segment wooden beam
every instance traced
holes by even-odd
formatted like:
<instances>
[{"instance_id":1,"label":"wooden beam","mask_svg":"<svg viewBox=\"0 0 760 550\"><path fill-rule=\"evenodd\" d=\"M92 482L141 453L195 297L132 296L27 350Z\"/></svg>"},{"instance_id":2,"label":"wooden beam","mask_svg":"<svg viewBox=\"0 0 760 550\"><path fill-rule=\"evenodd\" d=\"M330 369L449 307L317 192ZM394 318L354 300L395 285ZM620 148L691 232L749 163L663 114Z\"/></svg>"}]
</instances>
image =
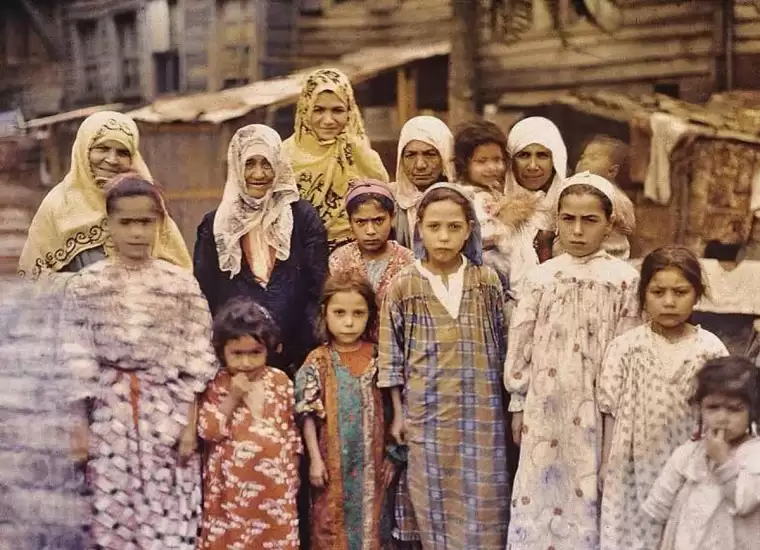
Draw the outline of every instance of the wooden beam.
<instances>
[{"instance_id":1,"label":"wooden beam","mask_svg":"<svg viewBox=\"0 0 760 550\"><path fill-rule=\"evenodd\" d=\"M28 17L32 27L40 38L46 50L52 59L56 61L63 59L64 49L60 37L49 31L45 18L39 10L28 0L16 0Z\"/></svg>"},{"instance_id":2,"label":"wooden beam","mask_svg":"<svg viewBox=\"0 0 760 550\"><path fill-rule=\"evenodd\" d=\"M476 114L477 106L477 72L478 32L476 32L478 19L478 3L474 0L453 0L453 21L452 44L449 60L448 116L449 126L454 127L473 118Z\"/></svg>"},{"instance_id":3,"label":"wooden beam","mask_svg":"<svg viewBox=\"0 0 760 550\"><path fill-rule=\"evenodd\" d=\"M400 67L396 70L397 82L397 107L398 123L400 127L409 119L416 116L418 110L417 101L417 77L418 71L416 67Z\"/></svg>"}]
</instances>

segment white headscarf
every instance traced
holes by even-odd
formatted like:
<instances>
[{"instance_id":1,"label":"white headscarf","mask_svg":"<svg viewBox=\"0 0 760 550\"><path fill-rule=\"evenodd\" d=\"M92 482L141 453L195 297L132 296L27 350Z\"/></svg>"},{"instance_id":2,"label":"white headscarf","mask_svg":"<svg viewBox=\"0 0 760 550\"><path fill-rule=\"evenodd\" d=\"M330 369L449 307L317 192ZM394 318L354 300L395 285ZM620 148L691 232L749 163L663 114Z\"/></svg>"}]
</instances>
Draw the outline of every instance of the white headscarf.
<instances>
[{"instance_id":1,"label":"white headscarf","mask_svg":"<svg viewBox=\"0 0 760 550\"><path fill-rule=\"evenodd\" d=\"M401 130L398 144L397 157L396 182L392 185L397 203L401 209L416 211L416 207L424 194L408 178L403 168L402 158L405 147L412 141L417 140L435 147L441 157L443 173L451 183L455 181L453 159L453 152L454 138L452 133L445 123L439 119L431 116L416 116L407 121ZM415 220L410 220L412 227Z\"/></svg>"},{"instance_id":2,"label":"white headscarf","mask_svg":"<svg viewBox=\"0 0 760 550\"><path fill-rule=\"evenodd\" d=\"M265 125L255 124L240 128L231 139L227 157L227 178L222 199L216 214L213 228L220 270L230 272L230 279L240 272L242 252L240 238L250 233L254 261L251 267L257 277L265 280L267 268L269 261L270 247L274 250L276 259L283 261L289 258L293 223L291 204L299 200L300 196L289 160L284 156L281 139L277 132ZM275 173L274 183L265 196L260 199L251 198L246 192L245 177L245 162L256 155L261 155L269 162Z\"/></svg>"}]
</instances>

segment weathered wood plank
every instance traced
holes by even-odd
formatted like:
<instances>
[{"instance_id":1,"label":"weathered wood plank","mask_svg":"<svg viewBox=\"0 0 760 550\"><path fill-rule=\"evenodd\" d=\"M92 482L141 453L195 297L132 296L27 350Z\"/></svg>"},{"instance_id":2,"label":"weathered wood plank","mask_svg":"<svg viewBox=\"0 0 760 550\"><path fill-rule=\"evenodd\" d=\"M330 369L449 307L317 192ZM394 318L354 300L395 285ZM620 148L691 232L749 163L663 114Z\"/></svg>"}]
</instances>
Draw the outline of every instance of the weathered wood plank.
<instances>
[{"instance_id":1,"label":"weathered wood plank","mask_svg":"<svg viewBox=\"0 0 760 550\"><path fill-rule=\"evenodd\" d=\"M623 7L623 28L631 26L667 24L675 20L705 17L711 17L720 7L720 3L713 0L692 0L675 2L665 4L642 5L638 3Z\"/></svg>"}]
</instances>

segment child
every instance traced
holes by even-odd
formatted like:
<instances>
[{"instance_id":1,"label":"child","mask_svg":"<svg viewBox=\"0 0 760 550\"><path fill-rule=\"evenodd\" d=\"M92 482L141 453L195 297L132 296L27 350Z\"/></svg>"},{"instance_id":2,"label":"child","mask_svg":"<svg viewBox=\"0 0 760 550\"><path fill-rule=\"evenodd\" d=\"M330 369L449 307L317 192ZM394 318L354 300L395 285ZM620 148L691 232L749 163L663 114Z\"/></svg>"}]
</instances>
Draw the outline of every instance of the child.
<instances>
[{"instance_id":1,"label":"child","mask_svg":"<svg viewBox=\"0 0 760 550\"><path fill-rule=\"evenodd\" d=\"M270 315L263 307L248 299L239 298L230 302L221 309L214 322L213 343L223 368L209 386L203 397L199 417L199 435L210 445L204 472L205 491L203 525L199 550L257 550L262 548L299 549L299 537L296 499L299 483L298 471L301 442L294 418L294 387L285 373L268 366L267 359L278 351L278 331Z\"/></svg>"},{"instance_id":2,"label":"child","mask_svg":"<svg viewBox=\"0 0 760 550\"><path fill-rule=\"evenodd\" d=\"M345 200L345 206L355 241L334 251L330 257L330 272L334 274L341 272L347 272L369 280L380 304L393 277L404 267L413 262L413 253L390 239L396 213L396 205L391 192L386 184L375 180L365 180L354 185L350 190Z\"/></svg>"},{"instance_id":3,"label":"child","mask_svg":"<svg viewBox=\"0 0 760 550\"><path fill-rule=\"evenodd\" d=\"M684 444L675 451L656 481L642 508L656 521L666 524L659 550L748 550L757 548L760 531L760 441L757 437L756 424L760 415L760 375L752 363L741 357L726 357L708 361L697 377L697 388L691 402L699 407L701 436L697 439Z\"/></svg>"},{"instance_id":4,"label":"child","mask_svg":"<svg viewBox=\"0 0 760 550\"><path fill-rule=\"evenodd\" d=\"M726 348L716 336L688 322L695 304L705 293L704 279L698 259L686 248L673 246L658 249L647 255L642 264L638 293L640 306L647 314L649 322L615 339L608 348L597 389L597 402L604 419L604 438L601 473L606 476L602 503L601 550L648 550L657 548L662 529L645 515L641 506L657 476L674 450L691 436L695 423L694 412L688 402L692 389L694 375L706 360L728 355Z\"/></svg>"},{"instance_id":5,"label":"child","mask_svg":"<svg viewBox=\"0 0 760 550\"><path fill-rule=\"evenodd\" d=\"M376 386L375 346L370 340L377 323L377 306L374 292L366 280L347 274L339 274L328 279L323 293L322 310L327 343L312 352L296 375L296 410L303 422L303 434L310 462L309 479L312 486L312 550L324 550L360 548L380 550L380 523L384 492L394 476L394 467L385 457L386 431L384 421L382 396Z\"/></svg>"},{"instance_id":6,"label":"child","mask_svg":"<svg viewBox=\"0 0 760 550\"><path fill-rule=\"evenodd\" d=\"M416 262L401 272L392 283L382 307L380 334L378 387L391 389L393 416L391 433L397 442L409 445L408 465L401 483L408 485L412 511L397 503L396 518L401 523L415 520L423 548L471 549L503 549L506 545L509 499L503 393L500 383L506 344L503 322L504 296L496 271L482 265L480 229L471 203L459 186L440 182L427 190L419 205L415 239Z\"/></svg>"},{"instance_id":7,"label":"child","mask_svg":"<svg viewBox=\"0 0 760 550\"><path fill-rule=\"evenodd\" d=\"M612 257L601 248L615 221L613 185L600 176L584 173L570 178L559 195L557 226L565 253L542 264L530 273L511 320L508 355L504 375L505 386L511 395L510 410L514 412L512 427L513 438L520 447L520 457L513 495L508 550L543 550L550 548L581 550L596 550L599 546L597 477L601 436L601 419L596 411L594 391L597 376L608 342L637 323L636 290L637 272L624 261Z\"/></svg>"}]
</instances>

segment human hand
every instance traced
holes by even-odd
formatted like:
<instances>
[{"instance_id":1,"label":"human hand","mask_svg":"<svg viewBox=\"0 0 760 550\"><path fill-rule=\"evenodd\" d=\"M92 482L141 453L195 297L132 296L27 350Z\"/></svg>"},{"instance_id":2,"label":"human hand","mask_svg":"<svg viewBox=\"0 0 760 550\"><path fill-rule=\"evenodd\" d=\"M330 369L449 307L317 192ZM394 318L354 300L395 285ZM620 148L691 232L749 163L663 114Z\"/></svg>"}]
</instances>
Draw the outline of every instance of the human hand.
<instances>
[{"instance_id":1,"label":"human hand","mask_svg":"<svg viewBox=\"0 0 760 550\"><path fill-rule=\"evenodd\" d=\"M512 435L513 441L517 446L521 446L521 441L523 426L523 412L514 412L512 417L511 428Z\"/></svg>"},{"instance_id":2,"label":"human hand","mask_svg":"<svg viewBox=\"0 0 760 550\"><path fill-rule=\"evenodd\" d=\"M382 473L383 477L383 486L386 490L392 483L397 471L397 467L394 462L387 458L384 460Z\"/></svg>"},{"instance_id":3,"label":"human hand","mask_svg":"<svg viewBox=\"0 0 760 550\"><path fill-rule=\"evenodd\" d=\"M395 415L390 427L390 434L398 445L406 445L406 423L401 415Z\"/></svg>"},{"instance_id":4,"label":"human hand","mask_svg":"<svg viewBox=\"0 0 760 550\"><path fill-rule=\"evenodd\" d=\"M192 424L188 424L182 431L178 444L179 465L185 466L197 451L197 443L196 426Z\"/></svg>"},{"instance_id":5,"label":"human hand","mask_svg":"<svg viewBox=\"0 0 760 550\"><path fill-rule=\"evenodd\" d=\"M89 455L89 427L85 422L74 429L71 435L71 448L73 457L76 462L83 462L87 460Z\"/></svg>"},{"instance_id":6,"label":"human hand","mask_svg":"<svg viewBox=\"0 0 760 550\"><path fill-rule=\"evenodd\" d=\"M327 484L329 482L327 470L326 466L321 456L316 456L311 461L309 469L309 477L311 485L316 488L324 488Z\"/></svg>"},{"instance_id":7,"label":"human hand","mask_svg":"<svg viewBox=\"0 0 760 550\"><path fill-rule=\"evenodd\" d=\"M231 383L230 394L238 401L242 400L251 388L251 383L245 373L238 373L233 376Z\"/></svg>"},{"instance_id":8,"label":"human hand","mask_svg":"<svg viewBox=\"0 0 760 550\"><path fill-rule=\"evenodd\" d=\"M730 453L730 446L725 440L725 430L719 429L708 429L705 440L707 456L719 466L723 464L728 460Z\"/></svg>"}]
</instances>

